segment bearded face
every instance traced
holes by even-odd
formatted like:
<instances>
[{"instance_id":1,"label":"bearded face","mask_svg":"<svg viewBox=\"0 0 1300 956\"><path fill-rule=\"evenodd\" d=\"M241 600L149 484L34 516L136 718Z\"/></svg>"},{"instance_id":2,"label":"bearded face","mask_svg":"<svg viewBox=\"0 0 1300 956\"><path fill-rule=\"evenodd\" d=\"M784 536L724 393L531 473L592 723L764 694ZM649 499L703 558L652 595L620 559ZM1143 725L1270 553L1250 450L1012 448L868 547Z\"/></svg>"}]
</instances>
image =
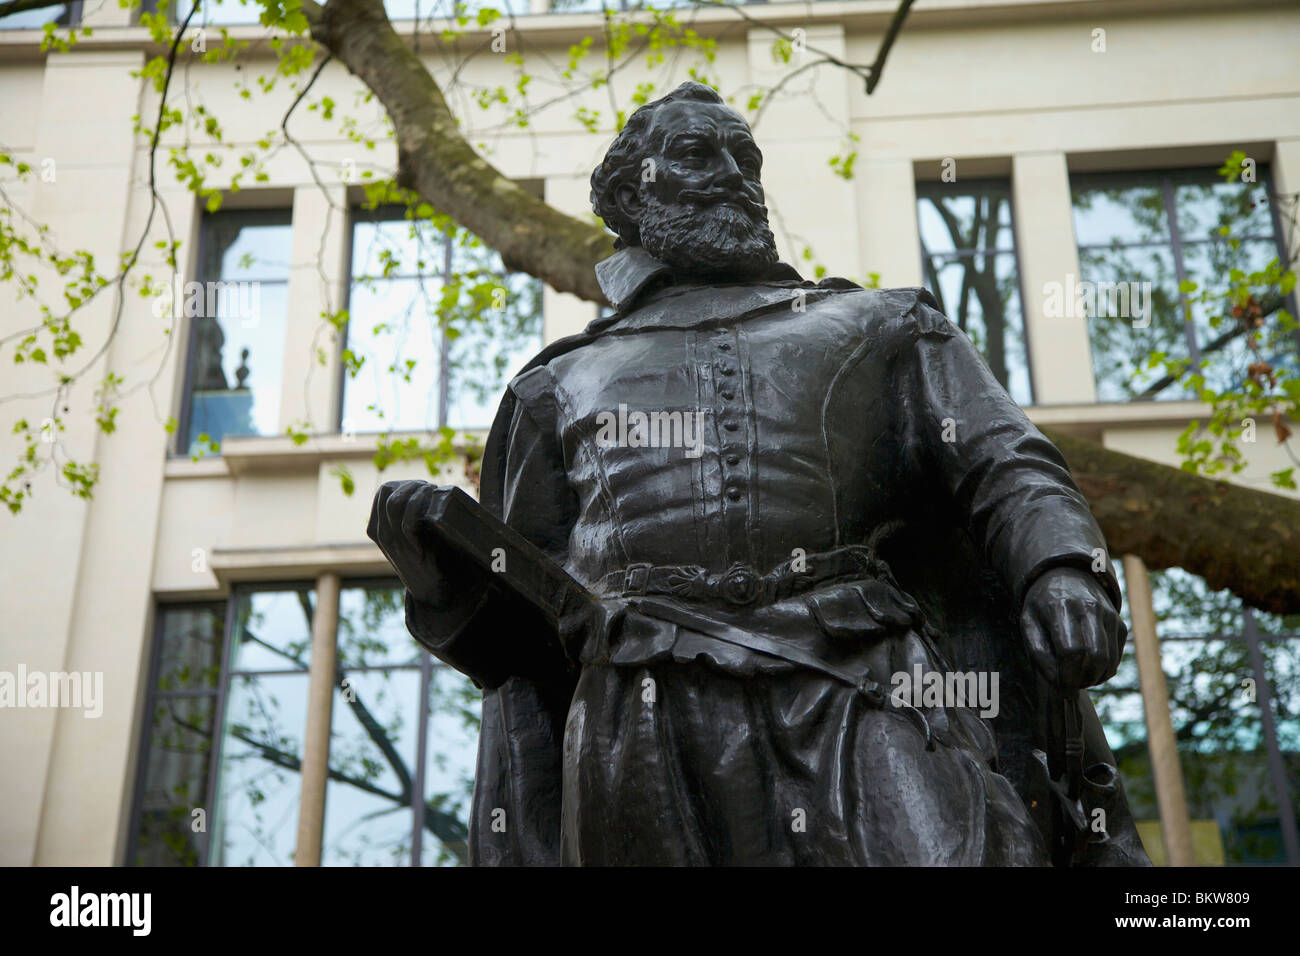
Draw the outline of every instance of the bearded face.
<instances>
[{"instance_id":1,"label":"bearded face","mask_svg":"<svg viewBox=\"0 0 1300 956\"><path fill-rule=\"evenodd\" d=\"M778 260L774 237L768 223L760 178L761 155L743 118L722 104L685 101L666 104L657 110L646 135L652 175L642 177L634 199L629 195L629 212L635 216L644 250L682 274L714 278L743 278L757 274Z\"/></svg>"},{"instance_id":2,"label":"bearded face","mask_svg":"<svg viewBox=\"0 0 1300 956\"><path fill-rule=\"evenodd\" d=\"M668 204L649 194L645 199L639 226L645 250L679 272L713 277L744 276L757 273L777 261L778 255L765 206L742 196L710 199L687 197Z\"/></svg>"}]
</instances>

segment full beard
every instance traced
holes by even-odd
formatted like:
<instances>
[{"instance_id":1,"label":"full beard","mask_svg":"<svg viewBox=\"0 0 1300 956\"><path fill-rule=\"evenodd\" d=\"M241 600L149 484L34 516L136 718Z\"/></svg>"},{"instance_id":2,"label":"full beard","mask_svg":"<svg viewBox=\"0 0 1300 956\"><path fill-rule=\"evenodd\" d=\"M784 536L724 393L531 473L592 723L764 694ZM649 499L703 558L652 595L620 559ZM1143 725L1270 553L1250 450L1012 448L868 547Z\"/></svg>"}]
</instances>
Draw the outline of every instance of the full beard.
<instances>
[{"instance_id":1,"label":"full beard","mask_svg":"<svg viewBox=\"0 0 1300 956\"><path fill-rule=\"evenodd\" d=\"M639 225L642 246L648 253L671 267L675 272L712 278L747 277L759 274L778 260L774 237L768 225L765 206L751 203L754 213L731 203L700 204L691 202L662 203L655 196L647 195L643 197L644 210Z\"/></svg>"}]
</instances>

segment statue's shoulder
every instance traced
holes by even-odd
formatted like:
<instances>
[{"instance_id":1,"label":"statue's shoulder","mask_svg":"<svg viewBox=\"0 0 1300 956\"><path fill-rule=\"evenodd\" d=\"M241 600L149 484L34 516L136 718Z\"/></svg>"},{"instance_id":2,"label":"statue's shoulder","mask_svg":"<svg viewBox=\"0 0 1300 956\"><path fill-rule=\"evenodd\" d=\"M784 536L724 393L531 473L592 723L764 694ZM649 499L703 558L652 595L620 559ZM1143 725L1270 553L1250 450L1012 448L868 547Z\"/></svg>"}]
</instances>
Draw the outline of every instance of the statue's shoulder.
<instances>
[{"instance_id":1,"label":"statue's shoulder","mask_svg":"<svg viewBox=\"0 0 1300 956\"><path fill-rule=\"evenodd\" d=\"M591 333L583 332L556 340L545 347L527 363L507 384L507 394L531 408L540 405L546 405L553 401L554 376L552 362L587 345L597 337Z\"/></svg>"},{"instance_id":2,"label":"statue's shoulder","mask_svg":"<svg viewBox=\"0 0 1300 956\"><path fill-rule=\"evenodd\" d=\"M866 289L855 286L856 290L846 289L850 296L848 300L860 315L862 320L871 330L890 338L900 337L909 340L924 337L949 338L956 333L956 329L940 310L938 303L929 291L922 287L906 287L887 289Z\"/></svg>"}]
</instances>

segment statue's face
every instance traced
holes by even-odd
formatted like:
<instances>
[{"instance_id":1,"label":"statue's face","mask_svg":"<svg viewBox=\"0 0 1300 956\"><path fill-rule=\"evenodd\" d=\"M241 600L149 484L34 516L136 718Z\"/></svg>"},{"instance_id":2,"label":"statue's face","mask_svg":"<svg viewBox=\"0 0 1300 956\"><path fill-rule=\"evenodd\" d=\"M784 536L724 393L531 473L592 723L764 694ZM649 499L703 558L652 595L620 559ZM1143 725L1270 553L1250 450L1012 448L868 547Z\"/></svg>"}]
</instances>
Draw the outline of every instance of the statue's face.
<instances>
[{"instance_id":1,"label":"statue's face","mask_svg":"<svg viewBox=\"0 0 1300 956\"><path fill-rule=\"evenodd\" d=\"M650 253L679 271L713 277L742 277L778 260L774 240L768 223L760 177L762 157L747 124L738 114L723 105L693 101L671 102L655 110L645 136L647 153L638 188L624 185L620 200L638 222L643 246Z\"/></svg>"}]
</instances>

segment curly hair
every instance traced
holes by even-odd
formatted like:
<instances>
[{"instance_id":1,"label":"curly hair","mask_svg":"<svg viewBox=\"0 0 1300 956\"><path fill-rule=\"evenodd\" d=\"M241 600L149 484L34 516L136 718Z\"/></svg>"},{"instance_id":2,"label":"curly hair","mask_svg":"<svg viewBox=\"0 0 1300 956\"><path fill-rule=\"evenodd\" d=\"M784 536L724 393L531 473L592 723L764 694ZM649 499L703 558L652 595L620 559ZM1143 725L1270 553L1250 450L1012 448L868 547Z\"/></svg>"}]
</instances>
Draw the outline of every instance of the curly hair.
<instances>
[{"instance_id":1,"label":"curly hair","mask_svg":"<svg viewBox=\"0 0 1300 956\"><path fill-rule=\"evenodd\" d=\"M698 82L688 81L660 99L647 103L636 110L609 148L602 162L592 173L590 200L593 210L617 236L616 248L641 245L639 223L624 216L618 206L616 199L618 189L625 184L638 185L645 148L645 135L654 111L666 103L688 100L722 104L724 100L715 90Z\"/></svg>"}]
</instances>

